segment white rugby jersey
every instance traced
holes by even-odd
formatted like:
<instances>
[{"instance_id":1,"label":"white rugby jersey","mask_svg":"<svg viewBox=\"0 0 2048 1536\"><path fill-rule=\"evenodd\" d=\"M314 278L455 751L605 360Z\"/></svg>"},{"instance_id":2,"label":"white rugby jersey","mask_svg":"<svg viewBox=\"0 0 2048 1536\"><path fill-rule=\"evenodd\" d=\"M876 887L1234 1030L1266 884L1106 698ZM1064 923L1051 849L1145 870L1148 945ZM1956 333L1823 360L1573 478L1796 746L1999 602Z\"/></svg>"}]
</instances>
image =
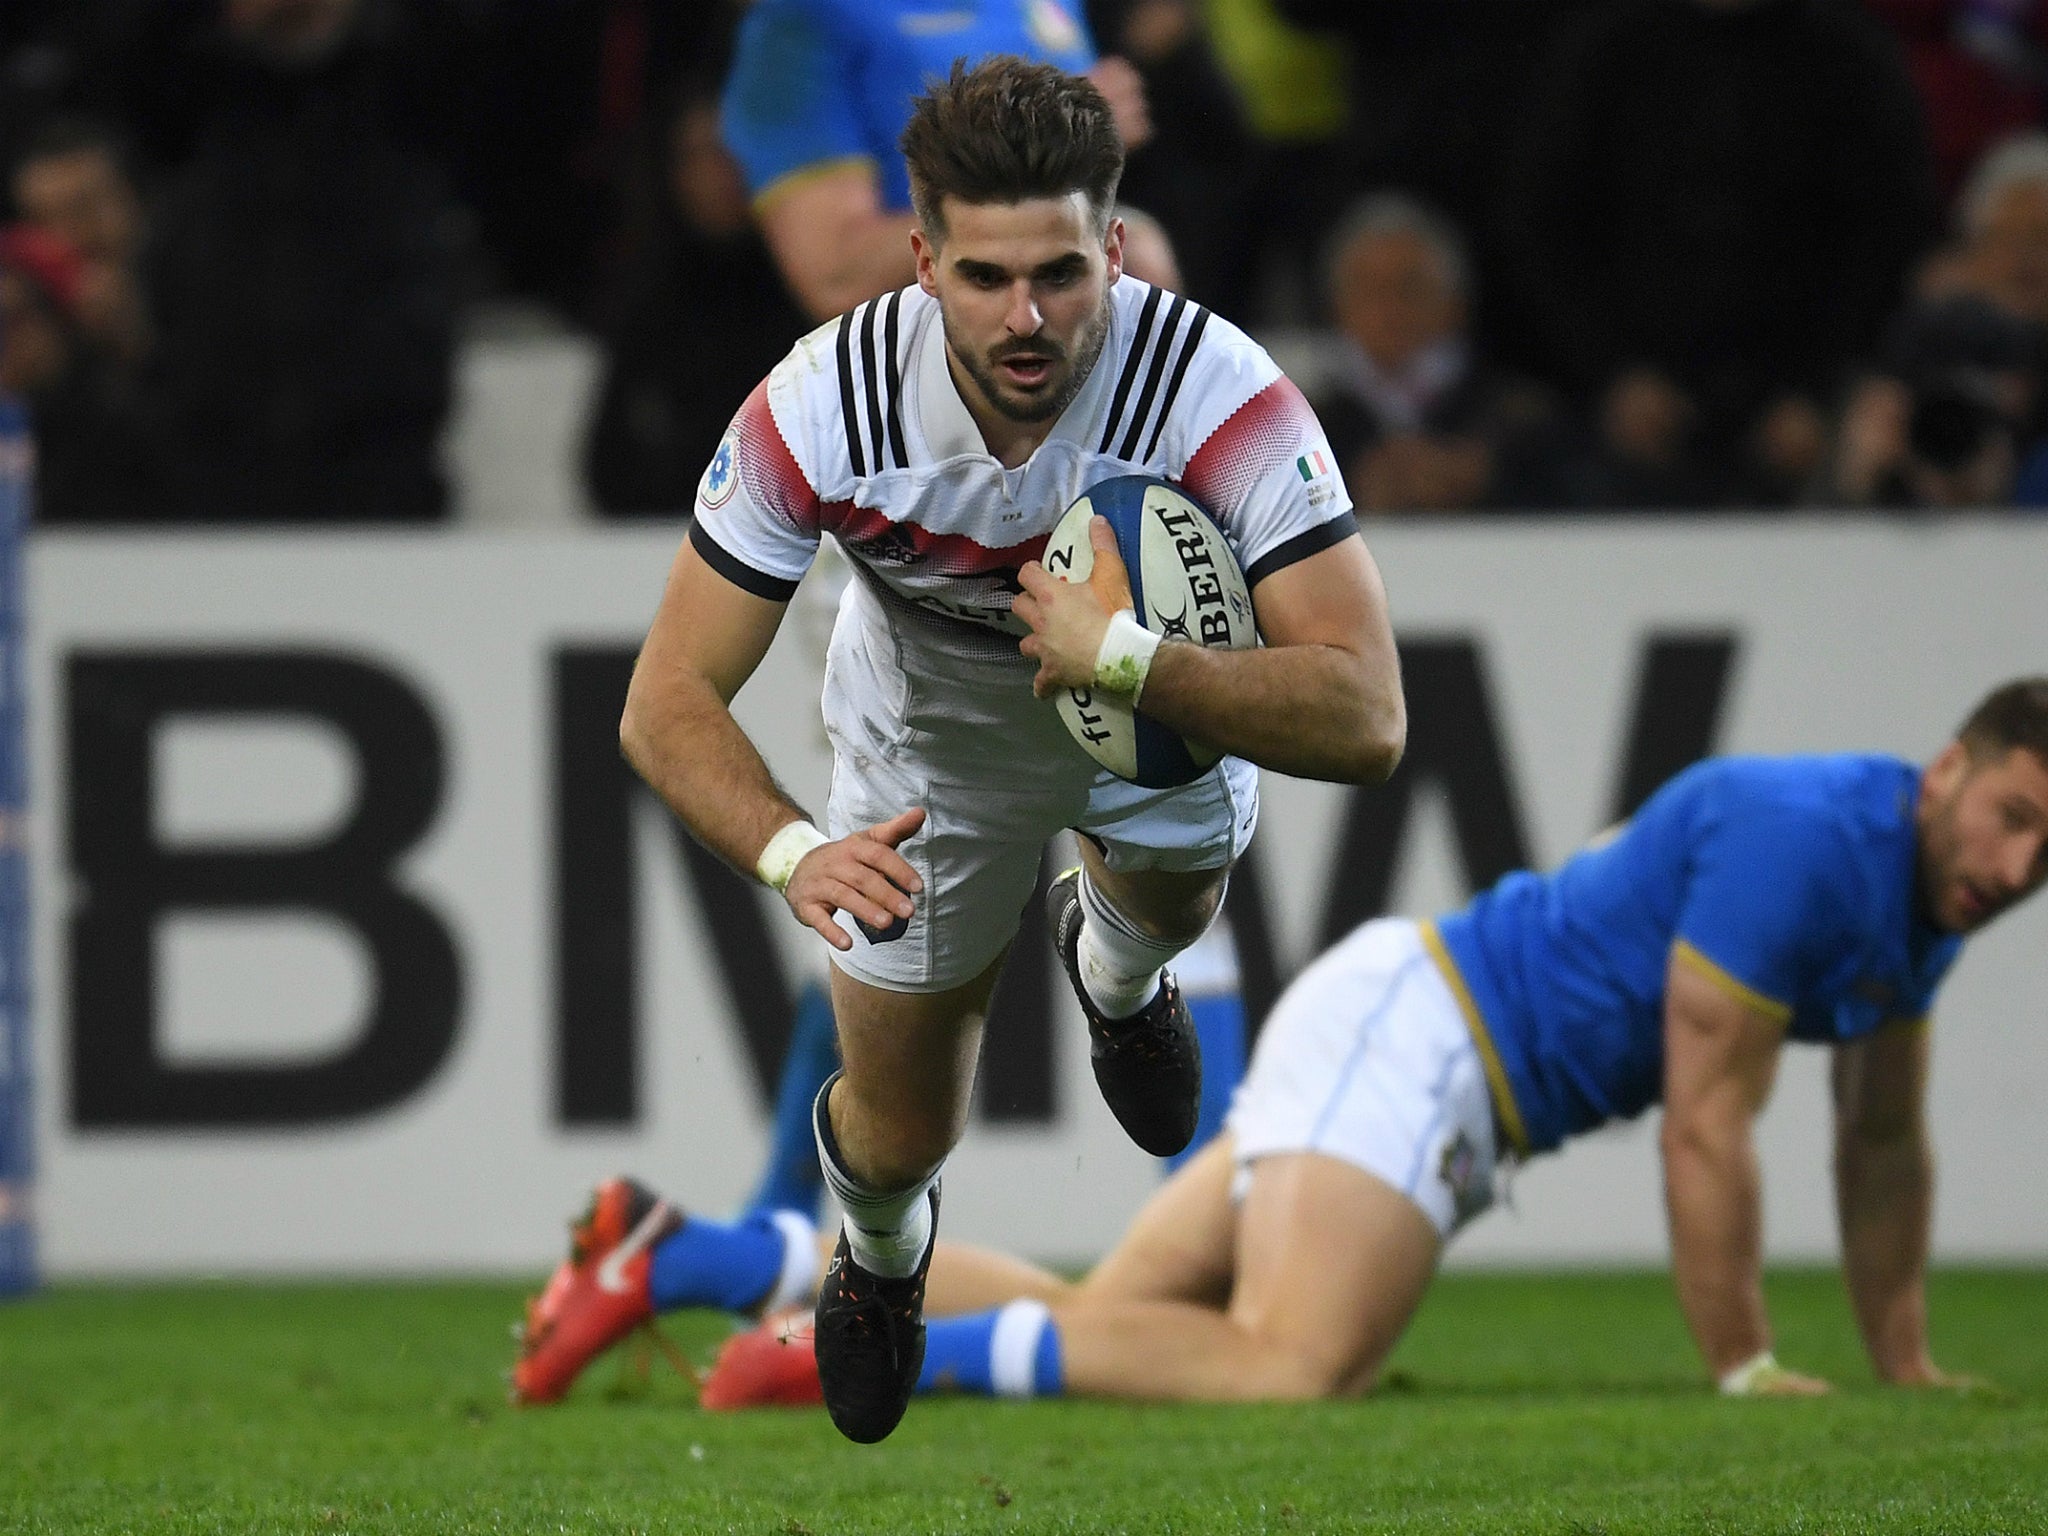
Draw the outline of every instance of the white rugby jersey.
<instances>
[{"instance_id":1,"label":"white rugby jersey","mask_svg":"<svg viewBox=\"0 0 2048 1536\"><path fill-rule=\"evenodd\" d=\"M700 483L691 538L712 568L748 591L780 601L790 597L815 556L821 534L834 535L900 639L976 660L1018 655L1015 641L1029 630L1010 610L1021 564L1038 557L1064 509L1091 484L1138 470L1174 479L1213 514L1251 584L1356 532L1350 500L1314 412L1259 345L1202 306L1124 275L1110 291L1110 333L1089 378L1029 460L1011 470L990 454L949 373L938 303L915 285L870 301L805 336L741 407Z\"/></svg>"}]
</instances>

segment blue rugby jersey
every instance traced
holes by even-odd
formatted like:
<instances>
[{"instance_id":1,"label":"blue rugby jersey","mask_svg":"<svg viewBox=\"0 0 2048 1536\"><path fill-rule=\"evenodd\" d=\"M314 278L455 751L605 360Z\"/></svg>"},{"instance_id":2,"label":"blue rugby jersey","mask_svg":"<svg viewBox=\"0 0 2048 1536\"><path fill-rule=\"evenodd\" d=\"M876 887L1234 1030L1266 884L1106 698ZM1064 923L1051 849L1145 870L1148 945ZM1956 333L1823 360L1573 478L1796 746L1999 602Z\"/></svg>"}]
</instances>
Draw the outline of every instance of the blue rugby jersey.
<instances>
[{"instance_id":1,"label":"blue rugby jersey","mask_svg":"<svg viewBox=\"0 0 2048 1536\"><path fill-rule=\"evenodd\" d=\"M1541 1151L1607 1120L1636 1116L1662 1094L1664 981L1673 951L1731 992L1785 1022L1790 1038L1823 1043L1854 1039L1892 1021L1923 1018L1962 940L1932 929L1917 914L1915 890L1917 767L1886 755L1710 759L1674 777L1612 839L1590 847L1547 876L1518 871L1423 932L1473 1022L1505 1129L1523 1152Z\"/></svg>"},{"instance_id":2,"label":"blue rugby jersey","mask_svg":"<svg viewBox=\"0 0 2048 1536\"><path fill-rule=\"evenodd\" d=\"M908 173L898 142L915 98L963 57L971 64L998 54L1015 54L1078 73L1096 62L1078 0L928 0L922 4L872 0L756 0L740 23L734 61L726 83L721 112L722 137L742 165L750 194L758 200L786 176L859 157L876 165L882 205L893 212L910 208Z\"/></svg>"}]
</instances>

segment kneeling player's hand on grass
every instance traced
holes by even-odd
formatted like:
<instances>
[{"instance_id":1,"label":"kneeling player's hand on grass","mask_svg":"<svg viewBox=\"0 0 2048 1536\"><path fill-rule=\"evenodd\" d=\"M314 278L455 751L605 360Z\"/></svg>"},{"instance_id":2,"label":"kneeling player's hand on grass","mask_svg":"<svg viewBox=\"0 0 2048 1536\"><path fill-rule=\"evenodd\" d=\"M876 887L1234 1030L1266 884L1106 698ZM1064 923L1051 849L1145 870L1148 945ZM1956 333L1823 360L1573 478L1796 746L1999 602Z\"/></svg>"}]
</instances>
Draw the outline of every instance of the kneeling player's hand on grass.
<instances>
[{"instance_id":1,"label":"kneeling player's hand on grass","mask_svg":"<svg viewBox=\"0 0 2048 1536\"><path fill-rule=\"evenodd\" d=\"M1826 1395L1833 1391L1832 1385L1824 1379L1792 1371L1782 1367L1775 1367L1771 1372L1766 1373L1752 1389L1749 1395L1783 1397L1808 1397Z\"/></svg>"},{"instance_id":2,"label":"kneeling player's hand on grass","mask_svg":"<svg viewBox=\"0 0 2048 1536\"><path fill-rule=\"evenodd\" d=\"M1826 1380L1790 1370L1779 1364L1771 1353L1767 1351L1720 1375L1718 1382L1719 1389L1724 1396L1755 1397L1808 1397L1828 1394L1834 1389Z\"/></svg>"},{"instance_id":3,"label":"kneeling player's hand on grass","mask_svg":"<svg viewBox=\"0 0 2048 1536\"><path fill-rule=\"evenodd\" d=\"M1890 1384L1916 1389L1949 1391L1967 1395L2000 1396L2004 1390L1985 1377L1945 1370L1937 1366L1931 1360L1923 1359L1890 1377Z\"/></svg>"}]
</instances>

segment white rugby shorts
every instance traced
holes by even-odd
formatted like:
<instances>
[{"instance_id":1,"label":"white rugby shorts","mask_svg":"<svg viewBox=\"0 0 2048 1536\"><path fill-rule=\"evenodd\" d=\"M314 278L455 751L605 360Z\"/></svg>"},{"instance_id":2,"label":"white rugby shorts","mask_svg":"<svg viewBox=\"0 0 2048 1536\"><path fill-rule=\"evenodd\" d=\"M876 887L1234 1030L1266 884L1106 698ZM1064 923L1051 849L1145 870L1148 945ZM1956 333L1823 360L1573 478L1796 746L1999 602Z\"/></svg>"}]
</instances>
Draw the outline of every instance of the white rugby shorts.
<instances>
[{"instance_id":1,"label":"white rugby shorts","mask_svg":"<svg viewBox=\"0 0 2048 1536\"><path fill-rule=\"evenodd\" d=\"M898 849L925 882L913 918L878 937L839 915L855 946L832 961L857 979L894 991L932 992L963 984L982 972L1010 942L1037 881L1043 847L1069 827L1097 839L1113 869L1218 870L1229 867L1248 844L1257 820L1257 772L1251 764L1230 756L1188 786L1145 789L1104 772L1069 738L1053 704L1030 694L1028 665L945 656L900 639L857 581L843 604L828 654L822 710L835 755L826 829L836 839L921 805L928 813L923 829Z\"/></svg>"},{"instance_id":2,"label":"white rugby shorts","mask_svg":"<svg viewBox=\"0 0 2048 1536\"><path fill-rule=\"evenodd\" d=\"M1265 1023L1228 1117L1242 1188L1259 1157L1312 1150L1350 1162L1406 1196L1420 1208L1445 1239L1493 1202L1496 1147L1492 1105L1483 1066L1457 1002L1427 951L1414 921L1382 918L1362 926L1314 962L1289 986Z\"/></svg>"}]
</instances>

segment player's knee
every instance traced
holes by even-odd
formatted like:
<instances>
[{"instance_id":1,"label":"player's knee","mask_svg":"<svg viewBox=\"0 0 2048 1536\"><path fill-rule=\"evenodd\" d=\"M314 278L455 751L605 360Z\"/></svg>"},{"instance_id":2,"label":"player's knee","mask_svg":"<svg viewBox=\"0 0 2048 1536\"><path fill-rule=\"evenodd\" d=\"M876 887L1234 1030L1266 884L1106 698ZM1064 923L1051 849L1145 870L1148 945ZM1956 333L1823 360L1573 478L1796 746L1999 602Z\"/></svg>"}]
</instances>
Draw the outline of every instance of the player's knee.
<instances>
[{"instance_id":1,"label":"player's knee","mask_svg":"<svg viewBox=\"0 0 2048 1536\"><path fill-rule=\"evenodd\" d=\"M1296 1353L1286 1353L1276 1361L1272 1399L1282 1401L1313 1401L1331 1398L1339 1394L1345 1382L1345 1374L1337 1364L1322 1358Z\"/></svg>"},{"instance_id":2,"label":"player's knee","mask_svg":"<svg viewBox=\"0 0 2048 1536\"><path fill-rule=\"evenodd\" d=\"M1290 1341L1260 1339L1255 1370L1244 1372L1238 1381L1244 1400L1282 1402L1323 1400L1342 1394L1351 1376L1347 1363L1321 1351Z\"/></svg>"}]
</instances>

